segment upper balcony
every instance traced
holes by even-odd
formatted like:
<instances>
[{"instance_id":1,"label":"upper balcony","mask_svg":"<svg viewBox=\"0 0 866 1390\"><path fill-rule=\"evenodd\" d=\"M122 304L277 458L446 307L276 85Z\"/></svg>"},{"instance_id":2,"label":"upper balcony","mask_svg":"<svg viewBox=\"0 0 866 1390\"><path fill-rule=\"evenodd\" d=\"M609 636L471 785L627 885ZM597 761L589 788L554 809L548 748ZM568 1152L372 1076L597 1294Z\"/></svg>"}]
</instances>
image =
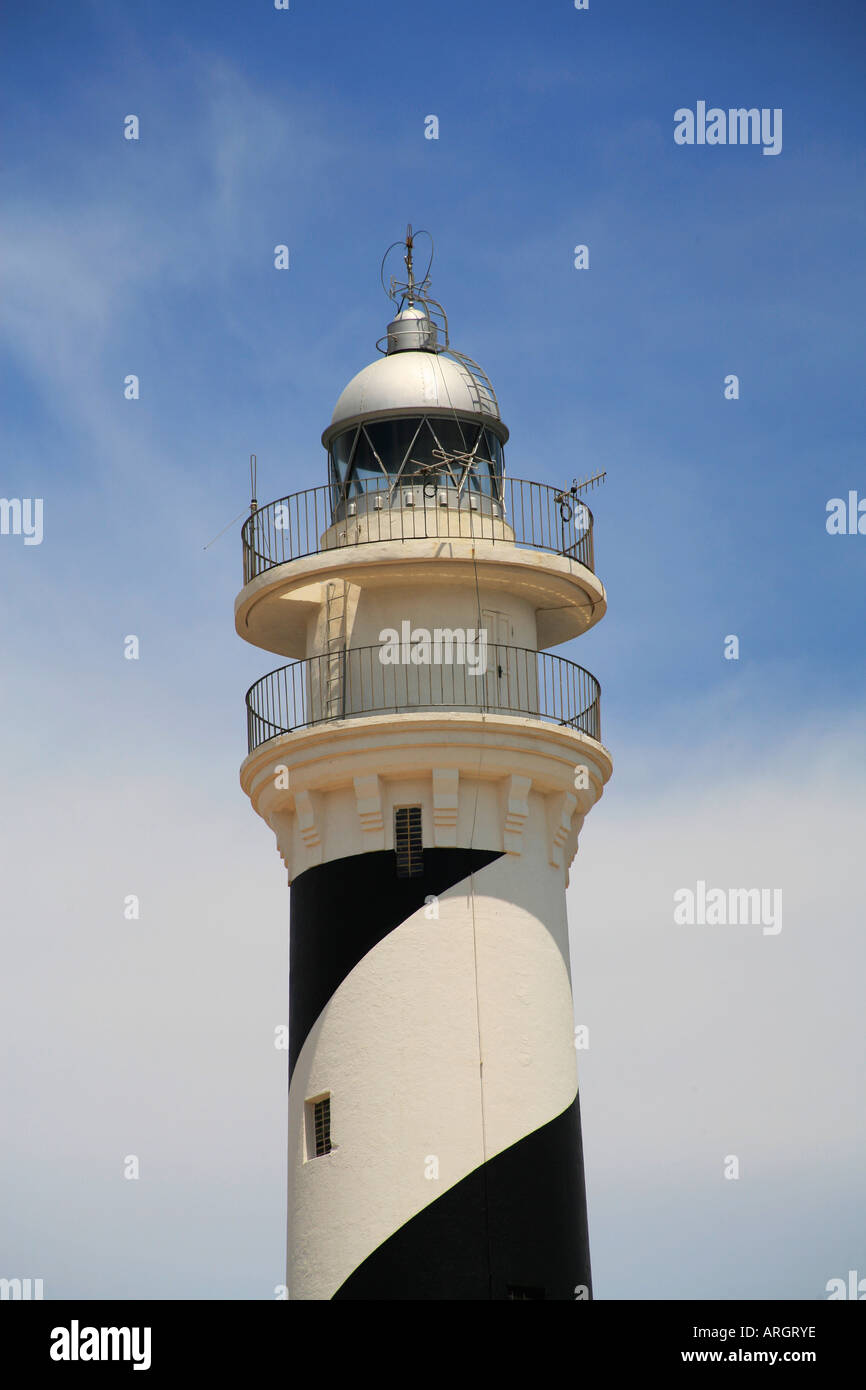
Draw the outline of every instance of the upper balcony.
<instances>
[{"instance_id":1,"label":"upper balcony","mask_svg":"<svg viewBox=\"0 0 866 1390\"><path fill-rule=\"evenodd\" d=\"M406 615L412 615L423 601L438 593L453 622L470 621L454 617L453 594L483 591L485 607L506 609L515 603L536 616L526 644L545 649L575 638L599 621L607 608L604 587L593 571L593 516L585 503L570 492L540 483L505 477L467 478L459 486L444 477L405 476L388 481L378 476L313 488L272 502L252 513L243 525L244 585L235 602L236 630L245 641L287 657L304 659L321 649L321 633L315 636L335 583L360 596L360 610L368 613L395 597L407 605ZM353 639L360 644L374 639L359 629Z\"/></svg>"},{"instance_id":2,"label":"upper balcony","mask_svg":"<svg viewBox=\"0 0 866 1390\"><path fill-rule=\"evenodd\" d=\"M312 488L269 503L249 516L242 529L245 586L271 568L314 555L381 542L408 542L428 539L479 540L543 551L575 561L593 571L593 518L588 506L568 492L540 483L502 476L488 491L456 487L440 479L426 482L410 479L389 486L376 479L359 480L348 498L335 485Z\"/></svg>"}]
</instances>

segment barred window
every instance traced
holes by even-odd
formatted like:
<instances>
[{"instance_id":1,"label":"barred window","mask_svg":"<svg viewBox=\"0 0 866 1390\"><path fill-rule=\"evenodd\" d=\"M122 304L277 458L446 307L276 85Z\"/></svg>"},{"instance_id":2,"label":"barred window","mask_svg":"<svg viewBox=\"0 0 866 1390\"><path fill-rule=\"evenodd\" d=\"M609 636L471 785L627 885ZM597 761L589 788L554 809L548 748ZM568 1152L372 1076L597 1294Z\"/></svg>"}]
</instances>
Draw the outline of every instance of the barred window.
<instances>
[{"instance_id":1,"label":"barred window","mask_svg":"<svg viewBox=\"0 0 866 1390\"><path fill-rule=\"evenodd\" d=\"M306 1101L307 1139L307 1158L319 1157L330 1153L332 1149L330 1123L330 1094Z\"/></svg>"},{"instance_id":2,"label":"barred window","mask_svg":"<svg viewBox=\"0 0 866 1390\"><path fill-rule=\"evenodd\" d=\"M421 806L395 808L395 825L394 836L397 878L417 877L423 874L422 825Z\"/></svg>"}]
</instances>

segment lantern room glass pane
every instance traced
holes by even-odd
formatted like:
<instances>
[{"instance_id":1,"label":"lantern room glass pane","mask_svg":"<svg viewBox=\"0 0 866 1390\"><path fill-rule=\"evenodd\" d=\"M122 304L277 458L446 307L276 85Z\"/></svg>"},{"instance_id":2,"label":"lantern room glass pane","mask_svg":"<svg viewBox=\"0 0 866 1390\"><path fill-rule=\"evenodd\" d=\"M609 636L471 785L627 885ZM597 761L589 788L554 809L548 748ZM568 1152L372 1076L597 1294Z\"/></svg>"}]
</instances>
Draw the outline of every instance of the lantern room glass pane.
<instances>
[{"instance_id":1,"label":"lantern room glass pane","mask_svg":"<svg viewBox=\"0 0 866 1390\"><path fill-rule=\"evenodd\" d=\"M410 417L385 420L367 424L365 430L371 444L384 464L389 476L393 478L398 472L419 430L424 431L423 417Z\"/></svg>"},{"instance_id":2,"label":"lantern room glass pane","mask_svg":"<svg viewBox=\"0 0 866 1390\"><path fill-rule=\"evenodd\" d=\"M341 481L345 479L347 473L353 447L358 431L357 425L335 437L331 444L331 458L332 472L335 479Z\"/></svg>"},{"instance_id":3,"label":"lantern room glass pane","mask_svg":"<svg viewBox=\"0 0 866 1390\"><path fill-rule=\"evenodd\" d=\"M477 420L445 416L411 416L385 419L350 428L334 438L330 446L331 478L339 496L344 498L357 497L372 490L385 489L399 476L402 481L416 480L452 487L462 486L473 492L500 499L503 468L503 447L496 434Z\"/></svg>"}]
</instances>

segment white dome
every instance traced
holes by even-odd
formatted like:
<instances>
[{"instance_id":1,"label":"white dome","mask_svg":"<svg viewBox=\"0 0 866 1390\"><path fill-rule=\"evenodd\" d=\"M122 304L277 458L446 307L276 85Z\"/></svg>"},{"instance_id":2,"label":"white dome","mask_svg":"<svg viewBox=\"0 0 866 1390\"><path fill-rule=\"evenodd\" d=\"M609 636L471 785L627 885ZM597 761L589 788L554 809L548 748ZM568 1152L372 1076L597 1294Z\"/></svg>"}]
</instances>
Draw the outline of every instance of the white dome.
<instances>
[{"instance_id":1,"label":"white dome","mask_svg":"<svg viewBox=\"0 0 866 1390\"><path fill-rule=\"evenodd\" d=\"M467 367L445 354L418 350L408 350L391 353L365 367L349 382L337 401L330 425L322 437L326 444L340 425L375 416L455 412L483 417L498 421L500 417L494 401ZM500 425L499 434L507 437L507 431Z\"/></svg>"}]
</instances>

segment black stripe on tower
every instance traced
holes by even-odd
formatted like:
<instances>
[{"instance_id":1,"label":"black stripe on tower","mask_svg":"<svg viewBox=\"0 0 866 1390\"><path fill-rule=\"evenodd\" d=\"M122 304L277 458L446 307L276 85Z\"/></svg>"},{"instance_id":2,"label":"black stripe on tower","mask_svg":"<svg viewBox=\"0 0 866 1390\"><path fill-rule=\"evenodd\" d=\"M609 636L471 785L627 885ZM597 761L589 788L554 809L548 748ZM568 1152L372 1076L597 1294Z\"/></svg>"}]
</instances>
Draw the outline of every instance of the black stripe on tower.
<instances>
[{"instance_id":1,"label":"black stripe on tower","mask_svg":"<svg viewBox=\"0 0 866 1390\"><path fill-rule=\"evenodd\" d=\"M440 895L501 856L499 851L437 848L423 850L423 873L409 878L397 878L394 851L375 851L334 860L304 871L292 882L290 897L289 1062L290 1077L304 1042L326 1004L352 969L384 937L425 905L426 897Z\"/></svg>"},{"instance_id":2,"label":"black stripe on tower","mask_svg":"<svg viewBox=\"0 0 866 1390\"><path fill-rule=\"evenodd\" d=\"M511 1298L541 1298L561 1301L592 1297L579 1097L560 1115L482 1165L417 1214L370 1254L334 1294L336 1300L505 1300Z\"/></svg>"}]
</instances>

